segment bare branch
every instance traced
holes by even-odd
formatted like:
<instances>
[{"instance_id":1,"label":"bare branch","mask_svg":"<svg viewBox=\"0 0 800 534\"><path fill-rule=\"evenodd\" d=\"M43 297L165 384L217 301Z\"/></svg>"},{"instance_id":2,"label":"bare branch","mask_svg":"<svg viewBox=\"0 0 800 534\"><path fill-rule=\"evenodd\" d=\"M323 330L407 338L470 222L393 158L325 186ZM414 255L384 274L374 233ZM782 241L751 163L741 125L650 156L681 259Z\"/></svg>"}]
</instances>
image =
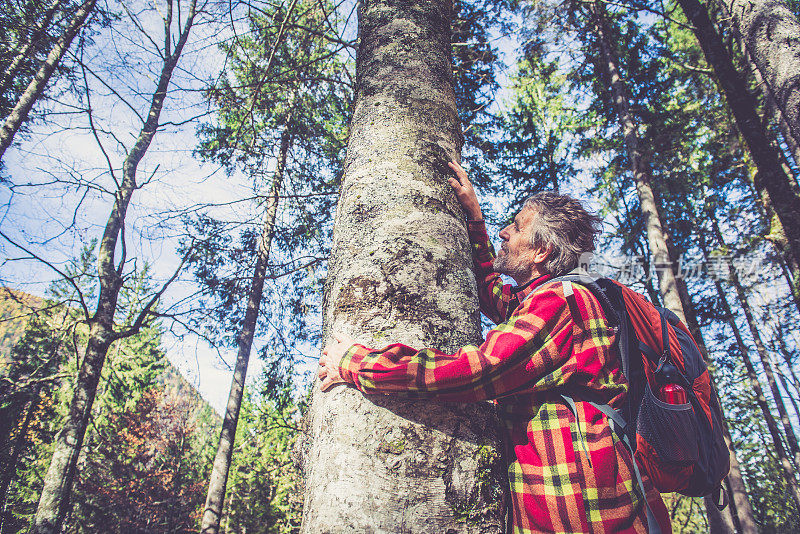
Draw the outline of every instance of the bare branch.
<instances>
[{"instance_id":1,"label":"bare branch","mask_svg":"<svg viewBox=\"0 0 800 534\"><path fill-rule=\"evenodd\" d=\"M145 321L151 314L152 309L172 282L176 280L185 264L189 258L194 249L193 243L184 255L181 261L169 279L164 283L159 291L154 294L138 315L130 328L114 334L115 339L125 338L138 333Z\"/></svg>"},{"instance_id":2,"label":"bare branch","mask_svg":"<svg viewBox=\"0 0 800 534\"><path fill-rule=\"evenodd\" d=\"M65 280L73 286L80 298L80 303L83 310L86 322L90 321L90 314L82 291L75 281L74 278L69 276L54 265L13 240L0 230L0 236L4 238L9 243L30 255L31 258L37 260L50 268L60 275Z\"/></svg>"}]
</instances>

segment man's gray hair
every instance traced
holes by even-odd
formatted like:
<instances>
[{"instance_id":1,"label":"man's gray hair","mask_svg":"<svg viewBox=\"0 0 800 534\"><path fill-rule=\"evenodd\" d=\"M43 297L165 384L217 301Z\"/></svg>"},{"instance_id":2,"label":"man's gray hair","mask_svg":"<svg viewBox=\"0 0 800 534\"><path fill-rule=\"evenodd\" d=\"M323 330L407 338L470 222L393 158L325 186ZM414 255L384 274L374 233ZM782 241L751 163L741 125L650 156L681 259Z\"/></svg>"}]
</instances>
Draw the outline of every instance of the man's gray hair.
<instances>
[{"instance_id":1,"label":"man's gray hair","mask_svg":"<svg viewBox=\"0 0 800 534\"><path fill-rule=\"evenodd\" d=\"M578 266L581 255L595 250L596 236L600 231L602 220L598 217L587 212L579 201L569 196L548 192L542 192L533 195L526 200L524 207L535 211L532 224L531 241L534 248L550 248L551 252L542 266L545 272L558 276L573 270Z\"/></svg>"}]
</instances>

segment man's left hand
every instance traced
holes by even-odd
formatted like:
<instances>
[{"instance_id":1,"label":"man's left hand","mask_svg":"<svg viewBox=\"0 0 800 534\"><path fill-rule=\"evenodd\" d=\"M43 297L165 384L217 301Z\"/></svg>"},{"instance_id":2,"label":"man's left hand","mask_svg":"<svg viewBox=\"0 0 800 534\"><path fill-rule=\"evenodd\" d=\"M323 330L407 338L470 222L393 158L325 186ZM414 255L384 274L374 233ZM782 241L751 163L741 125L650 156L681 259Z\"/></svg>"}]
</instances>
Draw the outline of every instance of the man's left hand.
<instances>
[{"instance_id":1,"label":"man's left hand","mask_svg":"<svg viewBox=\"0 0 800 534\"><path fill-rule=\"evenodd\" d=\"M345 334L339 333L334 333L331 339L323 350L319 362L318 376L320 381L320 388L323 392L326 391L335 385L344 382L339 372L339 363L346 352L350 348L357 342Z\"/></svg>"}]
</instances>

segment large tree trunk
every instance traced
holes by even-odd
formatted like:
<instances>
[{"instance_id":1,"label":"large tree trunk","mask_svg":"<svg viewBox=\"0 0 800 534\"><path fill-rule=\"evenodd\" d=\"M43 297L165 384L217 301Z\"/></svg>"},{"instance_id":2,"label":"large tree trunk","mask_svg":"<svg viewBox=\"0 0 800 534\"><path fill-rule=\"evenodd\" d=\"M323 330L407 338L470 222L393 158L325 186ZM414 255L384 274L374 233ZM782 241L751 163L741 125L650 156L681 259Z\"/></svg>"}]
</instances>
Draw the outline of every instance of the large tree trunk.
<instances>
[{"instance_id":1,"label":"large tree trunk","mask_svg":"<svg viewBox=\"0 0 800 534\"><path fill-rule=\"evenodd\" d=\"M264 285L266 278L272 238L274 233L280 190L291 140L291 133L288 125L282 133L279 157L269 194L267 198L257 259L252 277L245 315L238 341L238 353L216 455L213 464L201 527L201 534L215 534L219 531L228 476L248 365L259 314Z\"/></svg>"},{"instance_id":2,"label":"large tree trunk","mask_svg":"<svg viewBox=\"0 0 800 534\"><path fill-rule=\"evenodd\" d=\"M343 330L372 346L398 341L416 347L433 346L452 351L480 339L477 293L463 214L447 182L449 159L460 159L462 136L456 108L451 67L450 24L452 5L448 0L366 0L360 6L356 101L350 129L344 178L336 216L323 311L324 335ZM310 433L304 444L305 499L301 533L312 534L325 532L438 533L500 533L502 528L498 497L485 490L496 435L490 404L457 405L384 396L365 396L353 389L340 386L325 394L315 388L308 418Z\"/></svg>"},{"instance_id":3,"label":"large tree trunk","mask_svg":"<svg viewBox=\"0 0 800 534\"><path fill-rule=\"evenodd\" d=\"M794 139L796 145L800 145L800 42L797 37L800 33L800 22L788 6L780 0L716 0L730 18L731 24L741 40L751 63L759 72L765 83L765 90L769 92L789 128L789 133Z\"/></svg>"},{"instance_id":4,"label":"large tree trunk","mask_svg":"<svg viewBox=\"0 0 800 534\"><path fill-rule=\"evenodd\" d=\"M601 55L599 63L610 86L612 101L617 113L633 175L642 212L645 218L648 243L653 261L657 271L660 292L664 306L674 312L682 321L686 322L686 316L680 294L678 281L672 267L667 239L652 186L650 173L639 146L638 123L630 110L629 93L619 68L619 60L613 47L603 6L598 0L590 5L594 29ZM710 499L706 498L705 503L712 534L720 533L736 533L736 528L730 507L721 512L714 506ZM730 456L735 456L734 452L729 446Z\"/></svg>"},{"instance_id":5,"label":"large tree trunk","mask_svg":"<svg viewBox=\"0 0 800 534\"><path fill-rule=\"evenodd\" d=\"M4 125L0 129L0 161L5 151L11 144L16 133L27 118L29 112L44 90L50 78L63 56L70 46L72 41L82 27L88 16L94 8L96 0L86 0L78 9L61 36L55 44L30 83L5 121Z\"/></svg>"},{"instance_id":6,"label":"large tree trunk","mask_svg":"<svg viewBox=\"0 0 800 534\"><path fill-rule=\"evenodd\" d=\"M90 330L84 357L81 363L70 407L63 427L56 437L52 459L45 476L43 488L31 532L35 534L54 534L59 533L68 508L73 479L102 369L110 345L122 336L113 329L119 294L123 281L124 253L117 267L115 258L117 246L133 192L137 189L136 171L156 133L171 77L193 25L196 1L192 0L186 21L172 52L171 17L167 16L164 62L156 89L152 97L149 112L137 139L122 165L123 176L115 195L115 201L107 221L98 251L98 274L100 289L96 311L89 321ZM123 335L132 335L136 330L129 330Z\"/></svg>"},{"instance_id":7,"label":"large tree trunk","mask_svg":"<svg viewBox=\"0 0 800 534\"><path fill-rule=\"evenodd\" d=\"M781 164L780 154L773 145L765 123L757 112L758 105L754 96L748 89L745 79L736 69L728 51L710 18L707 10L696 0L678 0L693 29L707 61L714 69L720 86L757 169L754 182L762 199L775 214L780 224L774 225L771 234L779 237L776 242L782 250L793 277L792 291L796 299L800 298L800 201L792 185L792 179ZM795 75L796 83L800 83L800 71ZM800 105L800 90L799 88L797 105Z\"/></svg>"}]
</instances>

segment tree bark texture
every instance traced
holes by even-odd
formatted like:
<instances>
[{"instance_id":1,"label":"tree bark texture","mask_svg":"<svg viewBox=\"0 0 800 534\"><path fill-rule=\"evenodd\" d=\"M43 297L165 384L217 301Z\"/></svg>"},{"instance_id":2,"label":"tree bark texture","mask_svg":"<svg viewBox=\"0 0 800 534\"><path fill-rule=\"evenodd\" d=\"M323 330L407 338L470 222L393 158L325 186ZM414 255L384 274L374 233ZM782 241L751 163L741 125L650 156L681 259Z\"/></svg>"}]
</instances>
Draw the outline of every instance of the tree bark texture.
<instances>
[{"instance_id":1,"label":"tree bark texture","mask_svg":"<svg viewBox=\"0 0 800 534\"><path fill-rule=\"evenodd\" d=\"M745 47L749 60L759 72L765 83L765 90L769 92L787 124L796 144L800 145L800 39L800 22L788 6L780 0L716 0L730 17L732 25Z\"/></svg>"},{"instance_id":2,"label":"tree bark texture","mask_svg":"<svg viewBox=\"0 0 800 534\"><path fill-rule=\"evenodd\" d=\"M323 311L324 337L341 330L374 347L398 341L418 348L432 346L451 351L480 340L479 311L464 216L446 180L448 159L460 159L462 135L456 108L451 66L450 27L452 4L446 0L366 0L360 6L356 99L350 130L344 178L336 216ZM461 405L383 396L366 396L352 388L339 386L324 394L315 388L307 422L310 434L302 443L305 487L302 533L501 533L500 496L490 494L490 464L495 454L496 427L490 403Z\"/></svg>"},{"instance_id":3,"label":"tree bark texture","mask_svg":"<svg viewBox=\"0 0 800 534\"><path fill-rule=\"evenodd\" d=\"M117 266L116 250L125 222L125 218L133 193L136 189L136 171L156 133L171 77L193 25L196 5L194 0L173 51L171 47L170 22L166 22L165 57L157 87L152 97L149 112L136 141L122 164L123 177L115 194L115 201L108 218L98 250L98 276L100 288L97 306L93 316L88 321L90 328L85 355L81 363L69 411L63 427L55 439L53 455L44 479L43 487L31 532L35 534L55 534L60 532L68 508L76 466L108 348L116 340L122 336L113 329L119 294L123 283L122 272L125 262L125 242L121 245L122 254ZM130 329L126 335L136 333Z\"/></svg>"},{"instance_id":4,"label":"tree bark texture","mask_svg":"<svg viewBox=\"0 0 800 534\"><path fill-rule=\"evenodd\" d=\"M271 243L274 233L280 191L291 141L291 133L287 126L282 134L279 156L269 193L266 200L263 224L256 264L252 276L245 315L238 341L238 353L216 455L213 464L201 527L201 534L215 534L219 531L228 477L234 445L237 423L243 395L245 380L260 309L264 284L266 279Z\"/></svg>"},{"instance_id":5,"label":"tree bark texture","mask_svg":"<svg viewBox=\"0 0 800 534\"><path fill-rule=\"evenodd\" d=\"M590 7L594 29L601 55L600 65L610 86L612 101L617 113L641 208L645 220L648 243L656 270L659 284L659 292L663 300L663 306L674 312L682 321L686 322L686 316L679 288L679 283L672 266L667 237L660 215L658 206L652 186L652 177L639 145L638 124L630 109L629 92L619 67L619 60L613 46L603 5L598 1L594 1ZM712 534L732 534L736 532L735 524L729 507L721 512L713 504L710 499L706 497L705 505ZM729 445L729 451L732 458L735 454Z\"/></svg>"},{"instance_id":6,"label":"tree bark texture","mask_svg":"<svg viewBox=\"0 0 800 534\"><path fill-rule=\"evenodd\" d=\"M744 139L757 170L753 181L763 201L767 201L770 209L777 216L780 228L773 228L771 234L782 234L778 241L793 277L792 291L796 298L800 297L800 201L792 185L792 178L781 163L780 154L773 144L767 126L758 113L758 104L755 97L749 90L745 79L736 69L732 59L706 9L698 0L678 0L690 23L707 60L715 72L720 86L733 115L738 128ZM795 78L800 82L800 70ZM773 93L766 91L771 98Z\"/></svg>"},{"instance_id":7,"label":"tree bark texture","mask_svg":"<svg viewBox=\"0 0 800 534\"><path fill-rule=\"evenodd\" d=\"M69 507L69 500L80 451L87 427L101 372L108 349L113 340L113 333L101 323L93 323L84 357L81 363L74 393L64 425L56 437L54 451L44 481L44 485L31 532L38 534L56 534L60 532L63 521Z\"/></svg>"},{"instance_id":8,"label":"tree bark texture","mask_svg":"<svg viewBox=\"0 0 800 534\"><path fill-rule=\"evenodd\" d=\"M57 41L40 67L35 76L21 96L0 130L0 161L5 151L11 144L16 133L27 118L28 114L43 92L49 80L63 56L70 46L72 41L79 31L94 8L96 0L86 0L78 9L61 36Z\"/></svg>"}]
</instances>

